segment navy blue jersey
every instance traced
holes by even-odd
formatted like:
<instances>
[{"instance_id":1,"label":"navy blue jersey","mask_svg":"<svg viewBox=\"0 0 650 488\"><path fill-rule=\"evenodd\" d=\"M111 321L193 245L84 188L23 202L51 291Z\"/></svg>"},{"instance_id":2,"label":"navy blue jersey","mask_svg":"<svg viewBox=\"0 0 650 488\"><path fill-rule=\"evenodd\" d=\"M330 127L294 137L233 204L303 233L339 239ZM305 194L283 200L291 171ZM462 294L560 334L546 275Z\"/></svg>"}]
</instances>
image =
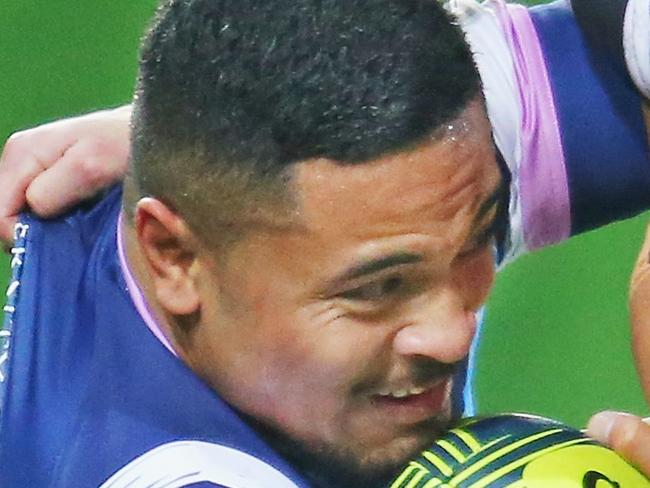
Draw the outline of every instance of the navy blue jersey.
<instances>
[{"instance_id":1,"label":"navy blue jersey","mask_svg":"<svg viewBox=\"0 0 650 488\"><path fill-rule=\"evenodd\" d=\"M301 487L308 485L256 435L237 413L175 356L151 332L133 303L119 262L116 233L122 193L116 188L97 205L79 210L55 221L41 221L25 216L19 229L14 262L14 276L5 334L10 334L9 365L1 422L0 477L1 487L121 487L139 479L137 486L149 486L158 480L168 480L164 486L187 486L207 480L217 486L249 488L256 486Z\"/></svg>"}]
</instances>

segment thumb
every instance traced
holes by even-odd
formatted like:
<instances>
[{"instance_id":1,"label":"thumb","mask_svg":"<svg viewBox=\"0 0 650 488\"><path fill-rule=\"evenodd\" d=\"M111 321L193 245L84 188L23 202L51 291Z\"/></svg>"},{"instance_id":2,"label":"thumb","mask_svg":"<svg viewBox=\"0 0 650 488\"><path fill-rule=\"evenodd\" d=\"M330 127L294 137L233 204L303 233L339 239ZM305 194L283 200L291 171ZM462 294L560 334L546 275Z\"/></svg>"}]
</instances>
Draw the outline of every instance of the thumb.
<instances>
[{"instance_id":1,"label":"thumb","mask_svg":"<svg viewBox=\"0 0 650 488\"><path fill-rule=\"evenodd\" d=\"M650 476L650 418L644 419L627 413L608 411L604 411L593 416L588 423L587 431L588 435L614 450L631 463L647 476Z\"/></svg>"}]
</instances>

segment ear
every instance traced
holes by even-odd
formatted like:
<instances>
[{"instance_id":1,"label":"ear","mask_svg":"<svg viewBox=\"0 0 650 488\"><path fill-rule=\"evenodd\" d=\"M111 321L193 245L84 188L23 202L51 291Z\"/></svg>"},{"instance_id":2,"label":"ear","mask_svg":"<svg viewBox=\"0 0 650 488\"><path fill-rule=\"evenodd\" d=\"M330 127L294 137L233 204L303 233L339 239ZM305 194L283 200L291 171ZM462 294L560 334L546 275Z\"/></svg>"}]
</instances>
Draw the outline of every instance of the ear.
<instances>
[{"instance_id":1,"label":"ear","mask_svg":"<svg viewBox=\"0 0 650 488\"><path fill-rule=\"evenodd\" d=\"M197 312L200 307L200 297L197 284L199 267L198 252L199 248L198 241L183 219L158 199L144 198L137 203L135 215L135 222L137 237L151 275L151 279L156 297L160 305L167 313L177 316L187 315Z\"/></svg>"}]
</instances>

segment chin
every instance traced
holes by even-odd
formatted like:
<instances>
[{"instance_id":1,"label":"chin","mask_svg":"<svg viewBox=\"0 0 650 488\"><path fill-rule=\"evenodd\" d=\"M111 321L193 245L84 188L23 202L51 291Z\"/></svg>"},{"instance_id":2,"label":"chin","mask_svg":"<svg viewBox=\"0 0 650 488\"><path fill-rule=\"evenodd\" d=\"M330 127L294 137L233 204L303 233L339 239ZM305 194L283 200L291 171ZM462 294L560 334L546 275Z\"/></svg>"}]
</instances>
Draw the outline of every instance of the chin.
<instances>
[{"instance_id":1,"label":"chin","mask_svg":"<svg viewBox=\"0 0 650 488\"><path fill-rule=\"evenodd\" d=\"M410 460L414 459L437 439L443 431L442 426L437 422L431 423L427 422L408 434L391 440L379 446L352 440L347 445L309 446L294 441L292 452L284 454L300 471L308 476L316 488L348 488L352 486L356 488L373 488L386 485L401 472Z\"/></svg>"},{"instance_id":2,"label":"chin","mask_svg":"<svg viewBox=\"0 0 650 488\"><path fill-rule=\"evenodd\" d=\"M372 441L355 438L335 443L322 442L317 444L293 437L274 427L251 419L257 430L273 448L307 478L315 488L374 488L388 484L406 465L409 461L415 458L438 438L447 427L450 419L435 418L421 423L402 435L382 442L377 440Z\"/></svg>"},{"instance_id":3,"label":"chin","mask_svg":"<svg viewBox=\"0 0 650 488\"><path fill-rule=\"evenodd\" d=\"M322 448L317 450L303 451L307 457L300 459L294 459L294 463L309 477L315 487L322 488L348 488L352 486L356 488L375 488L386 485L399 473L410 460L415 458L423 450L430 445L433 441L410 437L392 440L389 445L377 448L363 446Z\"/></svg>"},{"instance_id":4,"label":"chin","mask_svg":"<svg viewBox=\"0 0 650 488\"><path fill-rule=\"evenodd\" d=\"M383 447L379 447L371 448L357 458L358 460L357 465L362 472L390 469L394 471L402 469L408 462L416 457L424 450L430 446L440 436L441 432L438 428L419 435L415 435L407 436L395 439Z\"/></svg>"},{"instance_id":5,"label":"chin","mask_svg":"<svg viewBox=\"0 0 650 488\"><path fill-rule=\"evenodd\" d=\"M338 450L338 456L330 457L331 466L347 464L347 471L352 475L357 474L356 484L350 483L346 486L373 487L385 485L401 472L409 462L419 456L421 452L430 447L447 429L449 425L449 418L444 421L438 418L426 421L416 426L408 433L390 440L381 446L377 446L358 444L354 446ZM342 454L348 452L344 459Z\"/></svg>"}]
</instances>

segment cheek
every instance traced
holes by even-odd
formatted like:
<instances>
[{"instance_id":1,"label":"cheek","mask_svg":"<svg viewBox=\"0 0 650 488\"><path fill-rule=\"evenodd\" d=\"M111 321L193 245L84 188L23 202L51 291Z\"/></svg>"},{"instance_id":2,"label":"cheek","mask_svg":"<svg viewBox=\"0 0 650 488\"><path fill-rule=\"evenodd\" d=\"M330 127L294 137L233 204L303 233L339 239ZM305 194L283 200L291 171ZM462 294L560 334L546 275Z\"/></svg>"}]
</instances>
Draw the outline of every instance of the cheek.
<instances>
[{"instance_id":1,"label":"cheek","mask_svg":"<svg viewBox=\"0 0 650 488\"><path fill-rule=\"evenodd\" d=\"M278 422L286 426L296 424L300 418L313 418L326 411L331 415L343 400L352 371L357 371L349 364L355 356L354 351L347 348L346 333L336 333L334 324L323 323L310 315L286 309L271 297L254 301L255 319L249 345L253 357L251 367L243 375L248 381L244 387L250 400L256 399L251 407L259 414L272 417Z\"/></svg>"},{"instance_id":2,"label":"cheek","mask_svg":"<svg viewBox=\"0 0 650 488\"><path fill-rule=\"evenodd\" d=\"M289 432L303 435L304 422L320 424L323 411L330 415L336 407L336 385L332 382L333 374L322 364L315 360L309 344L305 343L301 337L270 334L259 334L247 344L251 349L250 361L245 365L239 364L239 368L230 375L231 400L234 404L249 414L277 425Z\"/></svg>"},{"instance_id":3,"label":"cheek","mask_svg":"<svg viewBox=\"0 0 650 488\"><path fill-rule=\"evenodd\" d=\"M363 341L349 341L347 334L339 334L337 339L328 334L299 335L266 345L266 350L257 356L256 374L249 378L250 382L236 394L248 413L265 420L295 438L317 445L324 441L333 442L346 436L358 406L356 398L351 391L367 373L369 357L360 358ZM356 344L356 349L348 346Z\"/></svg>"}]
</instances>

